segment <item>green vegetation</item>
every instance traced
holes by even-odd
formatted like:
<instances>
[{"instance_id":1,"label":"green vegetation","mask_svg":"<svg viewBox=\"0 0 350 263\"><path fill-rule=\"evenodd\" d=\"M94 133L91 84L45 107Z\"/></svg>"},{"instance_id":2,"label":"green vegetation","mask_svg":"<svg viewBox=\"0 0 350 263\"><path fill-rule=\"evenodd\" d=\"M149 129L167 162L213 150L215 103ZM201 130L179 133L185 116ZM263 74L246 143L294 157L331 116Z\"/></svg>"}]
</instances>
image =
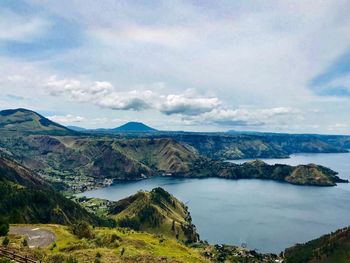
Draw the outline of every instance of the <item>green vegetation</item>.
<instances>
[{"instance_id":1,"label":"green vegetation","mask_svg":"<svg viewBox=\"0 0 350 263\"><path fill-rule=\"evenodd\" d=\"M6 236L8 234L9 230L9 226L8 222L4 220L0 220L0 236Z\"/></svg>"},{"instance_id":2,"label":"green vegetation","mask_svg":"<svg viewBox=\"0 0 350 263\"><path fill-rule=\"evenodd\" d=\"M136 230L140 230L157 234L161 233L164 235L175 238L183 242L188 243L198 242L200 236L196 233L196 229L192 222L191 216L185 205L167 192L161 188L156 188L149 192L140 192L127 198L121 200L112 205L109 210L109 213L111 217L117 220L119 226L124 227L128 227Z\"/></svg>"},{"instance_id":3,"label":"green vegetation","mask_svg":"<svg viewBox=\"0 0 350 263\"><path fill-rule=\"evenodd\" d=\"M202 254L213 262L226 262L245 263L274 262L282 262L281 258L274 254L260 254L253 250L250 250L234 246L224 245L202 245L198 246L203 249Z\"/></svg>"},{"instance_id":4,"label":"green vegetation","mask_svg":"<svg viewBox=\"0 0 350 263\"><path fill-rule=\"evenodd\" d=\"M31 227L39 227L52 231L56 237L55 244L43 249L36 249L22 248L21 245L23 238L11 235L9 236L12 249L21 248L23 252L25 251L32 256L45 262L93 262L97 259L101 262L105 263L114 262L177 262L192 263L210 262L201 255L201 250L190 248L172 238L169 238L165 236L136 231L123 228L115 228L113 229L96 227L92 229L93 238L85 238L81 239L73 234L68 227L57 225L31 225Z\"/></svg>"},{"instance_id":5,"label":"green vegetation","mask_svg":"<svg viewBox=\"0 0 350 263\"><path fill-rule=\"evenodd\" d=\"M59 193L51 188L36 174L16 162L9 159L0 157L0 215L10 223L51 223L70 224L83 219L97 225L108 224L108 222L88 212L77 204L72 201L67 199Z\"/></svg>"},{"instance_id":6,"label":"green vegetation","mask_svg":"<svg viewBox=\"0 0 350 263\"><path fill-rule=\"evenodd\" d=\"M325 235L321 237L303 244L298 244L290 248L286 249L284 253L285 259L287 263L302 263L306 262L319 263L333 263L331 262L344 263L349 262L350 258L350 228L340 229L333 233Z\"/></svg>"},{"instance_id":7,"label":"green vegetation","mask_svg":"<svg viewBox=\"0 0 350 263\"><path fill-rule=\"evenodd\" d=\"M82 238L91 239L94 237L92 229L90 225L85 221L81 221L76 223L71 226L71 232L79 238L82 239Z\"/></svg>"}]
</instances>

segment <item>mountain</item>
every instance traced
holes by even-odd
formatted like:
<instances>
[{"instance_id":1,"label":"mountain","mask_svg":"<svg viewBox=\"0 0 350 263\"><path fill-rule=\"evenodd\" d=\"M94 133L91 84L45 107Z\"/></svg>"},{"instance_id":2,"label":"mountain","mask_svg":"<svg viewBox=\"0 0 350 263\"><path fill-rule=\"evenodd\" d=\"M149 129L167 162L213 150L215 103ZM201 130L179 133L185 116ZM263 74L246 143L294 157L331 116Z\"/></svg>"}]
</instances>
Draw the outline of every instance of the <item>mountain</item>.
<instances>
[{"instance_id":1,"label":"mountain","mask_svg":"<svg viewBox=\"0 0 350 263\"><path fill-rule=\"evenodd\" d=\"M168 173L172 173L187 172L192 163L200 157L194 149L185 145L179 143L172 139L167 138L151 139L146 139L140 138L138 139L132 139L119 141L114 145L119 151L132 158L159 172Z\"/></svg>"},{"instance_id":2,"label":"mountain","mask_svg":"<svg viewBox=\"0 0 350 263\"><path fill-rule=\"evenodd\" d=\"M257 158L287 158L290 154L299 153L331 153L348 152L350 144L350 136L323 135L291 134L279 134L267 133L257 134L203 133L169 133L166 136L179 142L190 146L197 150L200 155L215 159L234 159ZM166 135L160 134L154 134L155 139Z\"/></svg>"},{"instance_id":3,"label":"mountain","mask_svg":"<svg viewBox=\"0 0 350 263\"><path fill-rule=\"evenodd\" d=\"M292 247L285 250L284 255L286 263L329 263L333 262L342 263L350 262L350 226L336 231L313 240L308 242L304 244L298 244Z\"/></svg>"},{"instance_id":4,"label":"mountain","mask_svg":"<svg viewBox=\"0 0 350 263\"><path fill-rule=\"evenodd\" d=\"M0 216L11 223L49 223L70 224L83 219L95 225L108 223L88 212L77 204L67 199L62 195L54 190L39 176L20 164L8 158L0 157Z\"/></svg>"},{"instance_id":5,"label":"mountain","mask_svg":"<svg viewBox=\"0 0 350 263\"><path fill-rule=\"evenodd\" d=\"M18 109L12 109L0 111L0 132L20 132L28 134L33 133L40 133L62 135L71 135L75 133L73 131L63 126L52 121L33 111L25 109L20 108Z\"/></svg>"},{"instance_id":6,"label":"mountain","mask_svg":"<svg viewBox=\"0 0 350 263\"><path fill-rule=\"evenodd\" d=\"M192 222L191 217L185 205L173 196L161 188L156 188L149 192L139 192L131 196L116 202L110 209L109 213L112 218L117 220L119 226L132 228L136 230L140 230L152 233L159 234L175 238L186 243L191 243L196 242L200 239Z\"/></svg>"},{"instance_id":7,"label":"mountain","mask_svg":"<svg viewBox=\"0 0 350 263\"><path fill-rule=\"evenodd\" d=\"M110 129L110 131L115 132L153 132L157 131L157 130L146 125L140 122L129 122L125 124L113 129Z\"/></svg>"},{"instance_id":8,"label":"mountain","mask_svg":"<svg viewBox=\"0 0 350 263\"><path fill-rule=\"evenodd\" d=\"M77 133L51 121L34 112L22 109L1 111L0 146L0 153L16 160L25 166L40 174L54 185L56 189L78 192L109 185L114 180L137 180L157 175L181 176L186 177L220 177L233 179L248 178L253 178L277 180L295 184L320 185L334 185L342 180L335 176L334 172L322 169L318 166L299 167L262 165L258 163L241 165L236 165L214 159L228 158L235 156L256 156L265 157L279 155L286 156L295 150L324 151L336 151L341 149L320 140L316 137L289 137L279 136L267 137L242 135L234 136L219 134L212 135L202 134L170 134L162 136L158 133L142 133L136 136L129 136L128 133L116 135ZM347 143L344 136L342 144Z\"/></svg>"}]
</instances>

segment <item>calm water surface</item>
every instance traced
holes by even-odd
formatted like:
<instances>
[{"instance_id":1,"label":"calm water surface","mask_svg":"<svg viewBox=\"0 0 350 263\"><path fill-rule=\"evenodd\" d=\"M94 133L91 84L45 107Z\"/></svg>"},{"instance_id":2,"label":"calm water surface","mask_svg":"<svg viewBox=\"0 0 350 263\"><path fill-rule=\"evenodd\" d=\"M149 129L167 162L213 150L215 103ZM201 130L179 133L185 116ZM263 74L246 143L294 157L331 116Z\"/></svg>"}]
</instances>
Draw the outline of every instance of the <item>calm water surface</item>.
<instances>
[{"instance_id":1,"label":"calm water surface","mask_svg":"<svg viewBox=\"0 0 350 263\"><path fill-rule=\"evenodd\" d=\"M139 190L150 190L155 187L160 186L167 190L188 205L194 222L202 239L214 243L222 243L239 245L246 242L248 247L263 252L280 252L285 248L294 244L304 242L341 227L350 225L350 184L340 184L335 187L322 187L296 186L285 183L263 180L230 180L214 178L204 179L184 179L159 177L149 179L136 182L118 183L107 188L95 190L83 193L86 197L95 197L113 200L118 200L133 194ZM340 177L350 179L350 153L344 154L297 154L288 159L269 159L263 160L270 164L281 163L292 165L314 163L325 165L339 172ZM240 163L248 160L231 161Z\"/></svg>"}]
</instances>

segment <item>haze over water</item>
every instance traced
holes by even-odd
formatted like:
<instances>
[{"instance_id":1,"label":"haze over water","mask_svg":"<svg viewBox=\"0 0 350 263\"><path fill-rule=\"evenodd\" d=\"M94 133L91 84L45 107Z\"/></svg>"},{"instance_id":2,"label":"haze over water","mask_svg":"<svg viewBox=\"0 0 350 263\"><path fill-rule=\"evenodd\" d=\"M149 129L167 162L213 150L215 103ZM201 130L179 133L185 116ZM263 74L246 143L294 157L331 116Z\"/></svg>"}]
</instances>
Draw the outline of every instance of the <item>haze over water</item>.
<instances>
[{"instance_id":1,"label":"haze over water","mask_svg":"<svg viewBox=\"0 0 350 263\"><path fill-rule=\"evenodd\" d=\"M262 252L273 252L278 253L285 248L294 244L304 242L342 227L350 225L350 184L340 184L335 187L324 187L298 186L266 180L231 180L214 178L202 179L188 179L161 177L155 177L150 179L134 182L117 183L107 188L90 191L82 194L88 197L95 197L113 200L118 200L133 194L140 189L149 190L158 186L162 187L187 204L195 224L202 239L211 243L239 245L246 243L249 248L258 250ZM268 159L264 161L270 164L281 163L292 165L314 163L326 166L338 172L341 178L350 179L350 153L343 154L297 154L288 159ZM241 163L248 160L231 161Z\"/></svg>"}]
</instances>

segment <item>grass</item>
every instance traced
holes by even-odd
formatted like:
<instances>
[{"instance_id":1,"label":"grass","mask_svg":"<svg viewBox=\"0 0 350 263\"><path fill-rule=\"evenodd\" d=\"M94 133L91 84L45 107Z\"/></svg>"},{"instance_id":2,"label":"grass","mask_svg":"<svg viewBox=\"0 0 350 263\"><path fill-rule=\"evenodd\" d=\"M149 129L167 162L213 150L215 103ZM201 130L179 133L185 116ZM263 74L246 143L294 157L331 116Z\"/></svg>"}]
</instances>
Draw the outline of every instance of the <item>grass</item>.
<instances>
[{"instance_id":1,"label":"grass","mask_svg":"<svg viewBox=\"0 0 350 263\"><path fill-rule=\"evenodd\" d=\"M36 249L31 253L45 262L65 262L69 257L73 257L79 262L95 262L96 258L101 262L195 262L208 262L201 255L199 250L187 247L174 239L168 238L164 236L135 231L123 228L93 228L94 238L90 239L79 239L71 233L68 227L59 225L16 225L20 226L38 227L52 231L56 237L56 241L45 249ZM10 235L10 247L20 248L23 237Z\"/></svg>"}]
</instances>

